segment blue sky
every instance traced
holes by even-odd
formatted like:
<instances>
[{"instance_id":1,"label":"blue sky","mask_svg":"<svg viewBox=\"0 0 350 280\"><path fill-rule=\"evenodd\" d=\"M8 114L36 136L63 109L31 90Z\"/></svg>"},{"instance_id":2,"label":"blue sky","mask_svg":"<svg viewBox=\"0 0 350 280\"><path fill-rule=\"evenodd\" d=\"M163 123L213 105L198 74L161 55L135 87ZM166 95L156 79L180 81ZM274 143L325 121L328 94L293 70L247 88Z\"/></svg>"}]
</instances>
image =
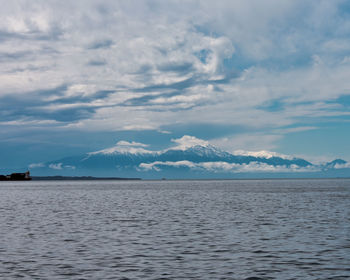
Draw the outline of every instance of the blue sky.
<instances>
[{"instance_id":1,"label":"blue sky","mask_svg":"<svg viewBox=\"0 0 350 280\"><path fill-rule=\"evenodd\" d=\"M110 147L120 140L135 141L148 144L153 149L165 148L173 140L189 134L229 151L242 150L254 151L267 150L304 157L314 162L342 158L350 161L350 1L267 0L237 1L71 1L1 1L0 29L0 167L16 167Z\"/></svg>"}]
</instances>

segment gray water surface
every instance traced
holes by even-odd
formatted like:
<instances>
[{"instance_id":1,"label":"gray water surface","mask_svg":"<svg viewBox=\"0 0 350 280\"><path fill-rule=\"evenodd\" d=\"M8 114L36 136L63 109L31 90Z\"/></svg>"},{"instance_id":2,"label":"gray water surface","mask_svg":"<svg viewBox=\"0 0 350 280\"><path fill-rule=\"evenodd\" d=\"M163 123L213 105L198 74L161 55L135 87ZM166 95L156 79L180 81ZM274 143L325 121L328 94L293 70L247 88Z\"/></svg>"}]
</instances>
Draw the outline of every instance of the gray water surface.
<instances>
[{"instance_id":1,"label":"gray water surface","mask_svg":"<svg viewBox=\"0 0 350 280\"><path fill-rule=\"evenodd\" d=\"M211 279L350 279L350 180L248 180L226 181L61 181L0 182L0 279Z\"/></svg>"}]
</instances>

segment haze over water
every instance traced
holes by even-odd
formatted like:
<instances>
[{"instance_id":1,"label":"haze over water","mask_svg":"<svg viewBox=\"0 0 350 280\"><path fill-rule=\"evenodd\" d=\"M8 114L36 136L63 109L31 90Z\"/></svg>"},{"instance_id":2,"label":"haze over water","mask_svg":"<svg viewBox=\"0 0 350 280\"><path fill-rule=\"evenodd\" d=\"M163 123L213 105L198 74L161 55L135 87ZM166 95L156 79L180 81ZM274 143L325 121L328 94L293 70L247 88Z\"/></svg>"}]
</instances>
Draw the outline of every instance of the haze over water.
<instances>
[{"instance_id":1,"label":"haze over water","mask_svg":"<svg viewBox=\"0 0 350 280\"><path fill-rule=\"evenodd\" d=\"M350 279L350 179L338 180L248 180L226 181L65 181L0 182L0 279L223 279L287 279Z\"/></svg>"}]
</instances>

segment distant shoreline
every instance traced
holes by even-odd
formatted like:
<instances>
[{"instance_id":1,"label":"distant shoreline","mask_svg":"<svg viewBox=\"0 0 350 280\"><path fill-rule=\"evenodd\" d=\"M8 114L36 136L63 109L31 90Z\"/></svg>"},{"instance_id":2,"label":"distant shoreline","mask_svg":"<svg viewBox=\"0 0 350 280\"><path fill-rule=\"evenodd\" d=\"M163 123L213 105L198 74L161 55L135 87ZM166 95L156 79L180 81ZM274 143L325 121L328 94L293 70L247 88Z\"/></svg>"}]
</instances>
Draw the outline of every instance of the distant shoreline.
<instances>
[{"instance_id":1,"label":"distant shoreline","mask_svg":"<svg viewBox=\"0 0 350 280\"><path fill-rule=\"evenodd\" d=\"M290 177L268 178L264 177L260 178L204 178L206 179L200 178L163 178L155 179L157 178L151 179L134 178L112 177L104 177L82 176L32 176L32 181L65 181L63 180L70 181L68 180L74 181L78 181L89 180L94 181L101 180L110 181L114 180L123 181L178 181L217 181L246 180L313 180L336 179L350 179L350 177L307 177L303 178L297 177L296 178Z\"/></svg>"},{"instance_id":2,"label":"distant shoreline","mask_svg":"<svg viewBox=\"0 0 350 280\"><path fill-rule=\"evenodd\" d=\"M35 181L54 180L141 180L141 178L131 178L113 177L101 177L83 176L32 176L32 180Z\"/></svg>"}]
</instances>

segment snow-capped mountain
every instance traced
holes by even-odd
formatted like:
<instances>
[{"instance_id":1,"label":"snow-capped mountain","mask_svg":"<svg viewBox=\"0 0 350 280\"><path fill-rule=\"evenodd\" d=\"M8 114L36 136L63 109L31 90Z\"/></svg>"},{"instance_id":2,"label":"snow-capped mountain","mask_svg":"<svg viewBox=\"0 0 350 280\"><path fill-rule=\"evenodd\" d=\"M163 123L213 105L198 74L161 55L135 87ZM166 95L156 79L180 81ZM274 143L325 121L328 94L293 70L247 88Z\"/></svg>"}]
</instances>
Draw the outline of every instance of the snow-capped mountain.
<instances>
[{"instance_id":1,"label":"snow-capped mountain","mask_svg":"<svg viewBox=\"0 0 350 280\"><path fill-rule=\"evenodd\" d=\"M118 142L115 147L113 147L81 155L61 159L42 164L37 164L32 166L32 172L40 174L84 175L101 176L156 178L162 177L173 178L189 178L234 177L240 174L249 174L245 176L251 176L254 174L286 174L305 174L321 172L338 169L348 168L347 162L339 159L323 165L315 165L303 159L265 151L257 152L237 152L231 153L222 150L214 146L203 140L196 141L197 138L191 137L183 140L188 140L185 145L181 143L174 147L159 151L148 150L146 145L141 143L122 141Z\"/></svg>"}]
</instances>

